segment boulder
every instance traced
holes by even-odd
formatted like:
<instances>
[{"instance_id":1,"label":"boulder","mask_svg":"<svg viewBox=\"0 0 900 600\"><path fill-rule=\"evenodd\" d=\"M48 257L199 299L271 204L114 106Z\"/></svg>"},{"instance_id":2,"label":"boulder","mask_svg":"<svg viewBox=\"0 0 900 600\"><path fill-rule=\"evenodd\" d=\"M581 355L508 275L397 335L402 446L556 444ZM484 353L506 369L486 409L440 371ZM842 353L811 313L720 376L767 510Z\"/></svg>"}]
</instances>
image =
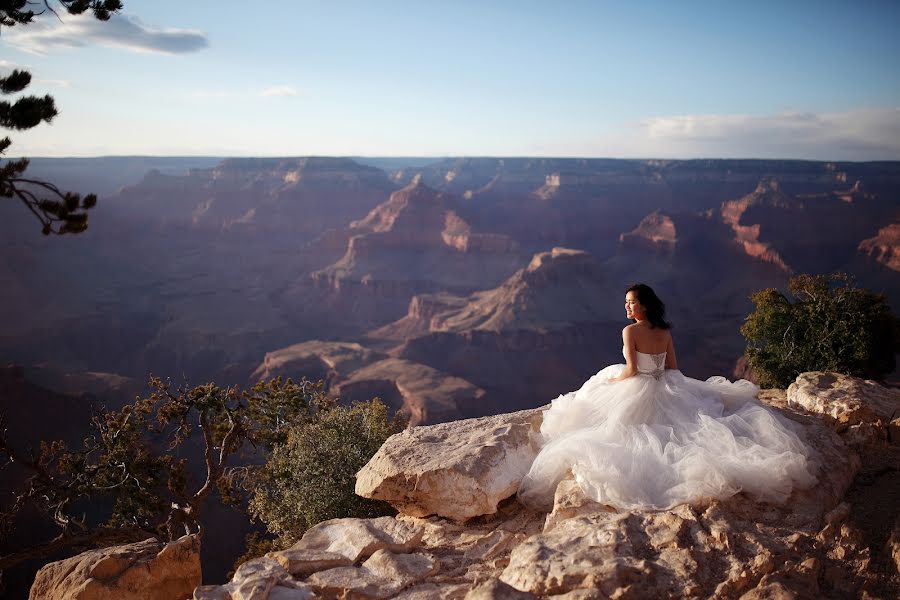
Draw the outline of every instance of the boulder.
<instances>
[{"instance_id":1,"label":"boulder","mask_svg":"<svg viewBox=\"0 0 900 600\"><path fill-rule=\"evenodd\" d=\"M832 372L810 372L799 375L787 390L788 403L793 407L800 408L813 413L826 415L834 420L835 427L840 433L852 428L852 437L859 442L871 442L877 439L888 439L888 430L892 430L892 421L900 416L900 390L888 388L876 382ZM899 443L900 439L894 439L894 443Z\"/></svg>"},{"instance_id":2,"label":"boulder","mask_svg":"<svg viewBox=\"0 0 900 600\"><path fill-rule=\"evenodd\" d=\"M194 600L310 600L315 597L314 589L294 579L276 560L268 558L260 558L247 561L237 569L231 582L224 586L204 586L196 589L193 596Z\"/></svg>"},{"instance_id":3,"label":"boulder","mask_svg":"<svg viewBox=\"0 0 900 600\"><path fill-rule=\"evenodd\" d=\"M378 452L357 475L356 493L364 497L387 501L402 513L413 516L437 515L460 521L496 512L498 503L514 494L538 451L538 434L543 412L541 408L512 413L409 429L390 437Z\"/></svg>"},{"instance_id":4,"label":"boulder","mask_svg":"<svg viewBox=\"0 0 900 600\"><path fill-rule=\"evenodd\" d=\"M194 588L201 583L201 570L199 552L199 538L189 535L169 543L164 543L152 538L135 543L87 551L76 556L47 564L37 574L29 595L30 600L181 600L191 597Z\"/></svg>"},{"instance_id":5,"label":"boulder","mask_svg":"<svg viewBox=\"0 0 900 600\"><path fill-rule=\"evenodd\" d=\"M343 556L351 563L355 563L374 554L376 551L384 549L396 552L409 552L418 546L424 533L424 529L421 525L397 520L389 516L371 519L335 519L323 522L309 529L303 536L288 552L296 556L302 552L309 553L309 557L320 556L324 553Z\"/></svg>"}]
</instances>

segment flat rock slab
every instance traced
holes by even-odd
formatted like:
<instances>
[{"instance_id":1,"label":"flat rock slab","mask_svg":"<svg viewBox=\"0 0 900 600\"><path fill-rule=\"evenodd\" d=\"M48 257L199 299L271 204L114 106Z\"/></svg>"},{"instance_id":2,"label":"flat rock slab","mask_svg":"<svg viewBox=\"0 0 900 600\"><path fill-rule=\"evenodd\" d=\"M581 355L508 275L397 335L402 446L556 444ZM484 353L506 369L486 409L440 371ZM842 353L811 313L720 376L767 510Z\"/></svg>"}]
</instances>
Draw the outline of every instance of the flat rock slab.
<instances>
[{"instance_id":1,"label":"flat rock slab","mask_svg":"<svg viewBox=\"0 0 900 600\"><path fill-rule=\"evenodd\" d=\"M460 521L496 512L498 503L516 493L519 483L530 467L539 448L538 435L544 409L533 409L513 413L412 428L392 436L357 475L356 493L364 497L387 501L402 513L418 517L436 515Z\"/></svg>"},{"instance_id":2,"label":"flat rock slab","mask_svg":"<svg viewBox=\"0 0 900 600\"><path fill-rule=\"evenodd\" d=\"M439 562L432 557L424 554L395 554L383 549L377 551L359 567L341 567L323 571L312 575L306 582L325 595L339 597L359 597L381 599L392 597L411 585L439 571Z\"/></svg>"},{"instance_id":3,"label":"flat rock slab","mask_svg":"<svg viewBox=\"0 0 900 600\"><path fill-rule=\"evenodd\" d=\"M345 557L352 564L371 556L377 551L384 549L396 552L410 552L420 544L425 528L420 525L398 520L391 517L381 517L373 519L358 519L354 518L336 519L323 522L309 529L297 543L288 551L296 555L313 552L310 556L319 556L323 553L335 554Z\"/></svg>"},{"instance_id":4,"label":"flat rock slab","mask_svg":"<svg viewBox=\"0 0 900 600\"><path fill-rule=\"evenodd\" d=\"M295 577L302 579L315 572L340 567L352 565L353 561L342 554L312 549L292 548L286 550L271 552L265 556L278 562L288 572Z\"/></svg>"},{"instance_id":5,"label":"flat rock slab","mask_svg":"<svg viewBox=\"0 0 900 600\"><path fill-rule=\"evenodd\" d=\"M276 560L266 557L247 561L237 569L231 582L223 586L203 586L196 589L193 596L193 600L309 600L315 597L314 589L296 580Z\"/></svg>"},{"instance_id":6,"label":"flat rock slab","mask_svg":"<svg viewBox=\"0 0 900 600\"><path fill-rule=\"evenodd\" d=\"M827 415L836 420L839 431L863 423L872 423L879 420L886 424L900 415L900 391L882 386L876 382L831 372L808 372L800 375L787 389L788 404L815 413Z\"/></svg>"}]
</instances>

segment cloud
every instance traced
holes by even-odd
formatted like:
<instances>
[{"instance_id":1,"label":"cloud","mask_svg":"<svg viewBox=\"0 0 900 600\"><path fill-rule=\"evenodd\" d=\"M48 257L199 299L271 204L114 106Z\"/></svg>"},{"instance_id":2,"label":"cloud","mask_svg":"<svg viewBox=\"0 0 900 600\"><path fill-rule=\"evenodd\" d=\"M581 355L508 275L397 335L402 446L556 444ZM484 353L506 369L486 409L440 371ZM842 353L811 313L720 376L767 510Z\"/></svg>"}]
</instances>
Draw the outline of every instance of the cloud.
<instances>
[{"instance_id":1,"label":"cloud","mask_svg":"<svg viewBox=\"0 0 900 600\"><path fill-rule=\"evenodd\" d=\"M584 150L593 155L671 158L731 157L736 158L787 158L817 160L900 160L900 107L870 107L831 113L792 112L770 115L679 115L647 118L581 145Z\"/></svg>"},{"instance_id":2,"label":"cloud","mask_svg":"<svg viewBox=\"0 0 900 600\"><path fill-rule=\"evenodd\" d=\"M87 46L92 43L123 48L137 52L157 53L174 55L197 51L209 46L208 37L202 32L190 29L158 28L145 24L135 17L115 14L108 22L102 22L86 14L77 16L61 13L62 21L48 18L7 32L5 41L25 51L43 55L55 48L75 48Z\"/></svg>"},{"instance_id":3,"label":"cloud","mask_svg":"<svg viewBox=\"0 0 900 600\"><path fill-rule=\"evenodd\" d=\"M299 96L300 92L295 87L284 85L273 85L255 92L251 90L244 91L228 90L197 90L190 93L191 99L208 100L234 99L245 100L259 98L294 97Z\"/></svg>"},{"instance_id":4,"label":"cloud","mask_svg":"<svg viewBox=\"0 0 900 600\"><path fill-rule=\"evenodd\" d=\"M72 82L68 80L50 79L38 79L33 82L37 85L45 85L49 86L58 87L68 88L72 86Z\"/></svg>"},{"instance_id":5,"label":"cloud","mask_svg":"<svg viewBox=\"0 0 900 600\"><path fill-rule=\"evenodd\" d=\"M292 86L282 85L275 85L267 88L261 91L260 95L264 97L294 97L299 95L299 91Z\"/></svg>"}]
</instances>

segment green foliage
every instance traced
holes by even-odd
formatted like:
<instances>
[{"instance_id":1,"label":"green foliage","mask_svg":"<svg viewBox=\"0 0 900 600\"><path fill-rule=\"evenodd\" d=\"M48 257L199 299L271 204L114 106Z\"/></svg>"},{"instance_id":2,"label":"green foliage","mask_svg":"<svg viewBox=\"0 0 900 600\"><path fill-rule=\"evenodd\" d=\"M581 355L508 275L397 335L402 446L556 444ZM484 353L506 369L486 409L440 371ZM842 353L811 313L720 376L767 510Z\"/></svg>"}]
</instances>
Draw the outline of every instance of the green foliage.
<instances>
[{"instance_id":1,"label":"green foliage","mask_svg":"<svg viewBox=\"0 0 900 600\"><path fill-rule=\"evenodd\" d=\"M775 289L763 289L750 296L756 307L740 330L747 341L747 354L750 365L762 386L786 388L803 371L832 371L870 379L880 380L893 371L895 364L895 353L900 351L900 320L891 311L884 296L855 286L848 275L838 273L825 276L798 275L789 281L791 299Z\"/></svg>"},{"instance_id":2,"label":"green foliage","mask_svg":"<svg viewBox=\"0 0 900 600\"><path fill-rule=\"evenodd\" d=\"M311 526L324 520L343 517L373 517L393 514L391 507L385 503L362 498L354 494L355 475L375 453L389 436L403 429L405 424L399 417L389 418L387 407L376 398L368 402L355 403L348 408L327 400L319 405L314 417L291 428L285 443L276 447L264 467L256 476L254 493L249 506L250 513L264 522L270 532L278 536L277 544L282 547L292 544Z\"/></svg>"},{"instance_id":3,"label":"green foliage","mask_svg":"<svg viewBox=\"0 0 900 600\"><path fill-rule=\"evenodd\" d=\"M30 210L41 223L43 234L79 233L87 229L88 219L87 211L96 205L97 197L93 193L84 196L71 192L64 192L49 182L22 177L30 162L26 158L0 164L0 197L18 199ZM42 97L31 95L20 97L14 102L0 100L0 127L19 131L31 129L44 122L49 123L58 113L53 97L46 95ZM35 15L46 12L55 13L50 1L2 0L0 4L0 27L24 26L32 22ZM69 14L81 14L89 10L97 20L106 21L124 5L118 0L56 0ZM31 82L31 73L17 69L0 79L0 95L8 95L24 91ZM0 157L11 145L10 137L0 138ZM33 7L40 8L36 13Z\"/></svg>"}]
</instances>

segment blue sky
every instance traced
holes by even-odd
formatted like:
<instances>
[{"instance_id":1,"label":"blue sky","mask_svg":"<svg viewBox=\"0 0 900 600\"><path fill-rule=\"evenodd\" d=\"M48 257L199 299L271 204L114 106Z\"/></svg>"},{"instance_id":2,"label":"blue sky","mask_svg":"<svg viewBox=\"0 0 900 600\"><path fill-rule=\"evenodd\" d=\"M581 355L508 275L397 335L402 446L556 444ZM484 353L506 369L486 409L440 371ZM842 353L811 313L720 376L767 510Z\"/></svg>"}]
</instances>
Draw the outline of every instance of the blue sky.
<instances>
[{"instance_id":1,"label":"blue sky","mask_svg":"<svg viewBox=\"0 0 900 600\"><path fill-rule=\"evenodd\" d=\"M125 9L106 24L87 18L41 16L34 25L0 29L0 72L24 66L36 77L29 92L54 94L61 112L52 124L14 135L9 155L80 156L135 154L169 155L576 156L689 158L698 157L802 158L830 160L900 160L900 3L892 1L817 2L525 2L257 2L268 9L247 13L252 3L202 0L124 0Z\"/></svg>"}]
</instances>

